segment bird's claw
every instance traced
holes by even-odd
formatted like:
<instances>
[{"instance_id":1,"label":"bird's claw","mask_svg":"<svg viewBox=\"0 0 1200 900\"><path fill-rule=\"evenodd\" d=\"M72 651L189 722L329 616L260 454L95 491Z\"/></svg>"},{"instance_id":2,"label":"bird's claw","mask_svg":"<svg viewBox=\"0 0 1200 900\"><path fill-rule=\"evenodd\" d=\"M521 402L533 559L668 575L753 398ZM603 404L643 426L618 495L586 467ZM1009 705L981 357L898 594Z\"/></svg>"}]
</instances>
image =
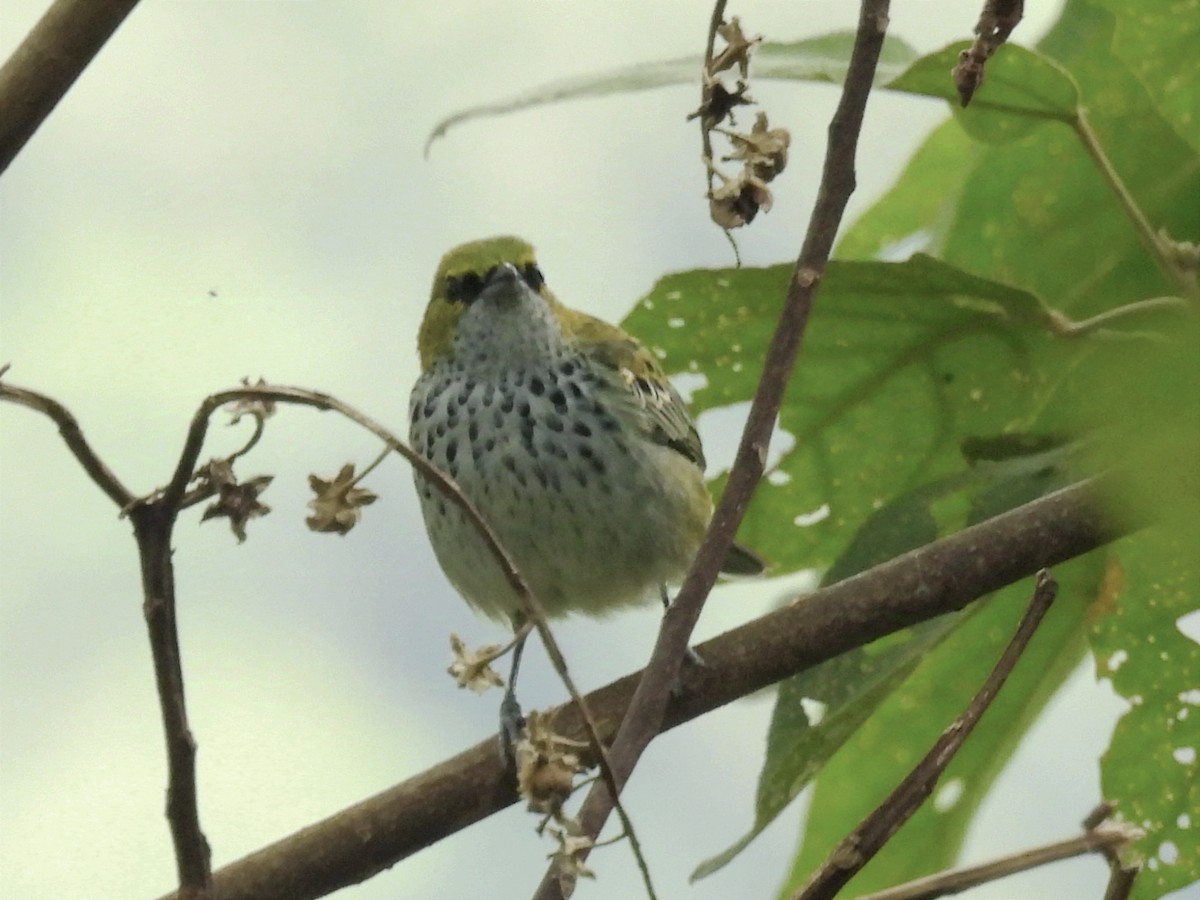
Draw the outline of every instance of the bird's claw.
<instances>
[{"instance_id":1,"label":"bird's claw","mask_svg":"<svg viewBox=\"0 0 1200 900\"><path fill-rule=\"evenodd\" d=\"M516 757L516 744L524 736L526 721L519 703L513 693L507 691L500 707L500 728L498 737L500 754L506 770L515 774L517 770Z\"/></svg>"}]
</instances>

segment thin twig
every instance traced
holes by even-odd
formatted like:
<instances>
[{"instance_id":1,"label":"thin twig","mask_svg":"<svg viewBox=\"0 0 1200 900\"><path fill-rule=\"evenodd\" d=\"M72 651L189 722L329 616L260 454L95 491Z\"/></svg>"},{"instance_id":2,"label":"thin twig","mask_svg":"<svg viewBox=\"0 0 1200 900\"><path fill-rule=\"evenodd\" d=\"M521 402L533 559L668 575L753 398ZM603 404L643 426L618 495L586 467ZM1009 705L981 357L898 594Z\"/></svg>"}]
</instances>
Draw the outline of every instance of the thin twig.
<instances>
[{"instance_id":1,"label":"thin twig","mask_svg":"<svg viewBox=\"0 0 1200 900\"><path fill-rule=\"evenodd\" d=\"M1119 862L1110 861L1110 879L1106 886L1102 900L1129 900L1139 869L1124 868Z\"/></svg>"},{"instance_id":2,"label":"thin twig","mask_svg":"<svg viewBox=\"0 0 1200 900\"><path fill-rule=\"evenodd\" d=\"M1200 287L1197 282L1196 272L1185 269L1168 249L1163 238L1156 232L1105 152L1099 139L1092 128L1083 108L1079 107L1070 123L1081 143L1103 178L1115 195L1142 242L1164 274L1171 279L1184 296L1194 301L1200 298Z\"/></svg>"},{"instance_id":3,"label":"thin twig","mask_svg":"<svg viewBox=\"0 0 1200 900\"><path fill-rule=\"evenodd\" d=\"M259 442L265 431L265 419L261 416L254 416L254 429L250 437L244 445L239 449L226 458L226 462L231 464L241 457L249 453Z\"/></svg>"},{"instance_id":4,"label":"thin twig","mask_svg":"<svg viewBox=\"0 0 1200 900\"><path fill-rule=\"evenodd\" d=\"M157 502L141 502L125 487L92 450L73 415L61 403L37 392L0 383L0 397L43 413L57 424L65 443L93 481L132 520L139 553L143 590L143 611L149 635L167 751L168 784L166 813L173 843L181 897L204 898L210 882L210 851L199 822L195 775L195 743L188 727L175 614L174 582L171 558L171 533L177 511Z\"/></svg>"},{"instance_id":5,"label":"thin twig","mask_svg":"<svg viewBox=\"0 0 1200 900\"><path fill-rule=\"evenodd\" d=\"M1080 835L1021 851L978 864L949 870L915 880L881 891L859 896L856 900L925 900L958 893L985 883L1055 862L1092 853L1102 853L1128 844L1131 838L1130 827L1121 823L1104 822Z\"/></svg>"},{"instance_id":6,"label":"thin twig","mask_svg":"<svg viewBox=\"0 0 1200 900\"><path fill-rule=\"evenodd\" d=\"M4 113L0 118L0 172L4 171L92 59L136 4L138 0L56 0L0 69L0 108Z\"/></svg>"},{"instance_id":7,"label":"thin twig","mask_svg":"<svg viewBox=\"0 0 1200 900\"><path fill-rule=\"evenodd\" d=\"M565 658L546 622L545 611L492 530L455 482L374 420L328 394L292 387L250 386L222 391L207 397L193 416L177 466L166 488L139 500L126 489L90 449L74 417L59 403L49 397L0 382L0 398L43 412L58 424L65 442L92 478L132 519L141 557L145 616L149 632L168 753L168 814L181 881L180 896L189 891L198 897L208 888L210 851L199 824L195 779L195 742L188 726L176 618L170 539L177 513L186 505L200 501L203 491L185 494L201 453L212 414L223 405L240 400L271 400L337 412L368 430L403 457L459 507L473 523L523 604L568 692L583 717L584 728L602 777L616 786L597 723L567 669ZM632 849L649 887L649 872L632 824L623 806L617 808ZM261 420L257 420L255 432L236 457L253 446L261 435Z\"/></svg>"},{"instance_id":8,"label":"thin twig","mask_svg":"<svg viewBox=\"0 0 1200 900\"><path fill-rule=\"evenodd\" d=\"M968 106L974 94L983 83L985 63L1007 39L1023 17L1023 0L986 0L974 30L977 37L971 48L960 53L958 62L951 73L963 107Z\"/></svg>"},{"instance_id":9,"label":"thin twig","mask_svg":"<svg viewBox=\"0 0 1200 900\"><path fill-rule=\"evenodd\" d=\"M1113 521L1106 512L1103 486L1089 482L1066 488L810 594L697 647L707 665L688 668L668 708L662 728L672 728L843 653L920 622L963 608L976 598L1113 541L1141 525ZM428 770L227 866L214 875L215 890L222 900L312 900L362 880L518 801L491 737ZM589 694L586 699L606 738L623 718L642 673L633 673ZM562 737L584 739L579 716L572 703L546 712Z\"/></svg>"},{"instance_id":10,"label":"thin twig","mask_svg":"<svg viewBox=\"0 0 1200 900\"><path fill-rule=\"evenodd\" d=\"M168 781L166 814L171 832L181 896L192 900L206 897L210 881L210 851L199 822L195 774L195 743L188 725L175 614L174 581L171 557L171 534L178 509L157 498L139 501L117 478L92 450L75 418L62 404L40 393L0 382L0 398L41 412L57 424L63 440L92 480L132 520L138 547L143 589L143 611L150 641L167 752Z\"/></svg>"},{"instance_id":11,"label":"thin twig","mask_svg":"<svg viewBox=\"0 0 1200 900\"><path fill-rule=\"evenodd\" d=\"M868 814L851 833L839 843L803 886L792 895L792 900L824 900L832 897L856 874L863 868L933 792L940 777L998 693L1052 604L1059 588L1047 569L1037 572L1032 598L1010 642L980 689L963 712L943 733L924 757L878 807Z\"/></svg>"},{"instance_id":12,"label":"thin twig","mask_svg":"<svg viewBox=\"0 0 1200 900\"><path fill-rule=\"evenodd\" d=\"M1105 856L1110 868L1110 876L1102 900L1128 900L1141 867L1140 862L1127 863L1122 852L1129 844L1144 837L1143 831L1127 823L1114 822L1110 821L1106 824L1122 827L1126 833L1126 840L1121 843L1099 847L1100 852ZM1114 805L1103 801L1084 821L1084 828L1088 831L1092 831L1108 820L1114 811Z\"/></svg>"},{"instance_id":13,"label":"thin twig","mask_svg":"<svg viewBox=\"0 0 1200 900\"><path fill-rule=\"evenodd\" d=\"M0 400L5 400L40 412L55 422L64 441L71 452L94 483L120 508L124 509L135 500L135 495L126 488L117 477L98 457L86 439L77 420L65 407L51 398L35 391L0 382Z\"/></svg>"},{"instance_id":14,"label":"thin twig","mask_svg":"<svg viewBox=\"0 0 1200 900\"><path fill-rule=\"evenodd\" d=\"M724 11L728 0L715 0L714 6L710 20L702 72L701 109L708 102L708 75L714 56L717 31L724 21ZM702 139L702 153L706 168L707 178L707 190L711 193L714 180L713 153L710 124L704 116L699 116L698 120ZM726 229L726 234L736 251L736 244Z\"/></svg>"},{"instance_id":15,"label":"thin twig","mask_svg":"<svg viewBox=\"0 0 1200 900\"><path fill-rule=\"evenodd\" d=\"M392 451L389 446L382 452L358 474L354 478L350 485L357 485L374 470L389 456Z\"/></svg>"},{"instance_id":16,"label":"thin twig","mask_svg":"<svg viewBox=\"0 0 1200 900\"><path fill-rule=\"evenodd\" d=\"M1102 330L1119 321L1165 310L1180 311L1186 310L1190 307L1182 297L1162 296L1133 301L1107 310L1083 320L1073 321L1057 311L1053 313L1049 323L1053 334L1067 338L1075 338L1090 335ZM1136 333L1123 331L1109 333L1124 336L1131 336Z\"/></svg>"},{"instance_id":17,"label":"thin twig","mask_svg":"<svg viewBox=\"0 0 1200 900\"><path fill-rule=\"evenodd\" d=\"M609 754L619 788L623 786L648 744L659 731L692 632L754 490L762 474L772 431L806 326L812 301L820 282L847 202L855 186L855 157L862 120L887 26L888 0L862 0L858 28L841 99L830 125L828 144L820 186L803 245L789 283L783 309L764 362L764 368L729 478L702 545L674 602L665 615L652 657ZM606 822L615 798L609 785L599 784L590 791L578 816L584 834L594 838ZM548 871L535 896L540 900L554 900L562 896L557 879Z\"/></svg>"}]
</instances>

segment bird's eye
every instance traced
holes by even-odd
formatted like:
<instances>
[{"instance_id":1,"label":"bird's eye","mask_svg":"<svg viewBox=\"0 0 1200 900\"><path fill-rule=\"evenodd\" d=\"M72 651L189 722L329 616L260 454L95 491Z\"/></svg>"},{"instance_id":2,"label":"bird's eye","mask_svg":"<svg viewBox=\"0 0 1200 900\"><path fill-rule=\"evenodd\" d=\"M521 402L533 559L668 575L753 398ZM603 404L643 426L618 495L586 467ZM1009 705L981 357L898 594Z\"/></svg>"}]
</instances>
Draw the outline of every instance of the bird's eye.
<instances>
[{"instance_id":1,"label":"bird's eye","mask_svg":"<svg viewBox=\"0 0 1200 900\"><path fill-rule=\"evenodd\" d=\"M521 273L523 279L530 288L535 291L539 290L545 281L543 274L535 263L527 263L523 268Z\"/></svg>"},{"instance_id":2,"label":"bird's eye","mask_svg":"<svg viewBox=\"0 0 1200 900\"><path fill-rule=\"evenodd\" d=\"M458 276L448 276L446 280L445 295L450 302L458 302L469 303L475 300L483 289L483 281L477 273L468 272Z\"/></svg>"}]
</instances>

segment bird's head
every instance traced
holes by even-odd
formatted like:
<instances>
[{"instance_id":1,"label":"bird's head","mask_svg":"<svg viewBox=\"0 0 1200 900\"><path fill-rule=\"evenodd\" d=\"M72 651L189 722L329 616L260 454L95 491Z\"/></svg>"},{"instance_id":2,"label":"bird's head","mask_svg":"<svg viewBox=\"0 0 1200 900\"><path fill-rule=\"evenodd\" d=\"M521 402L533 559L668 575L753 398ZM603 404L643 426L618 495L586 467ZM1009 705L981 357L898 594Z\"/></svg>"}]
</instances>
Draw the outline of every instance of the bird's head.
<instances>
[{"instance_id":1,"label":"bird's head","mask_svg":"<svg viewBox=\"0 0 1200 900\"><path fill-rule=\"evenodd\" d=\"M428 371L436 361L463 352L463 342L483 353L517 351L521 345L537 346L547 337L538 332L557 332L560 305L546 287L532 247L528 242L514 236L499 236L458 245L444 255L434 278L430 299L419 331L418 346L423 371Z\"/></svg>"}]
</instances>

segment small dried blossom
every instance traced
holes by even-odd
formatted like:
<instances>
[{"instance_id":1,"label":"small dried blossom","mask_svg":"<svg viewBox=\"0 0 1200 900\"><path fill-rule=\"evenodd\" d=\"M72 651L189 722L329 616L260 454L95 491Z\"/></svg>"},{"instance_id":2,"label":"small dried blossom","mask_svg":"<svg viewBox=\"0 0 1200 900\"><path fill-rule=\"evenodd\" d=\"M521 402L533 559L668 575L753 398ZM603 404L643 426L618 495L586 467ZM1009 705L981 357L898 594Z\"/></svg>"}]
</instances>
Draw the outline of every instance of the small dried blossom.
<instances>
[{"instance_id":1,"label":"small dried blossom","mask_svg":"<svg viewBox=\"0 0 1200 900\"><path fill-rule=\"evenodd\" d=\"M765 183L746 169L744 169L731 179L718 171L714 172L724 180L723 184L709 192L711 218L721 227L727 229L735 228L753 221L760 210L769 211L773 202L773 198Z\"/></svg>"},{"instance_id":2,"label":"small dried blossom","mask_svg":"<svg viewBox=\"0 0 1200 900\"><path fill-rule=\"evenodd\" d=\"M713 75L737 66L742 79L748 78L748 69L751 52L762 40L761 36L747 38L743 32L739 19L735 16L727 23L722 23L716 30L718 35L726 41L726 46L711 62L708 67L708 72Z\"/></svg>"},{"instance_id":3,"label":"small dried blossom","mask_svg":"<svg viewBox=\"0 0 1200 900\"><path fill-rule=\"evenodd\" d=\"M543 813L558 818L562 807L573 791L575 776L586 770L575 753L569 750L587 745L558 735L552 732L550 718L534 711L527 720L525 735L516 743L515 750L517 769L518 794L526 801L531 812Z\"/></svg>"},{"instance_id":4,"label":"small dried blossom","mask_svg":"<svg viewBox=\"0 0 1200 900\"><path fill-rule=\"evenodd\" d=\"M688 115L687 119L701 118L703 127L710 131L727 118L733 121L732 112L735 107L741 105L748 105L754 102L747 94L748 86L740 80L732 92L720 80L706 77L700 107Z\"/></svg>"},{"instance_id":5,"label":"small dried blossom","mask_svg":"<svg viewBox=\"0 0 1200 900\"><path fill-rule=\"evenodd\" d=\"M322 533L336 533L345 536L362 518L361 508L374 502L378 498L372 491L355 486L355 466L347 462L333 479L325 480L314 474L309 474L309 485L317 496L306 504L315 513L304 521L311 530Z\"/></svg>"},{"instance_id":6,"label":"small dried blossom","mask_svg":"<svg viewBox=\"0 0 1200 900\"><path fill-rule=\"evenodd\" d=\"M752 174L766 183L782 172L786 166L788 150L790 143L790 133L784 128L769 128L766 113L761 111L757 114L755 124L749 134L727 131L722 131L734 145L734 151L723 159L727 161L743 161Z\"/></svg>"},{"instance_id":7,"label":"small dried blossom","mask_svg":"<svg viewBox=\"0 0 1200 900\"><path fill-rule=\"evenodd\" d=\"M482 693L493 687L500 687L504 685L504 679L489 665L506 650L504 645L492 644L476 649L469 648L457 634L452 633L449 637L454 660L447 670L454 679L460 688L468 688L476 693Z\"/></svg>"},{"instance_id":8,"label":"small dried blossom","mask_svg":"<svg viewBox=\"0 0 1200 900\"><path fill-rule=\"evenodd\" d=\"M197 478L208 483L216 491L217 499L206 508L201 518L201 522L224 516L230 520L230 527L240 543L246 540L245 526L250 519L264 516L270 512L270 507L259 501L259 495L270 485L274 476L267 475L257 476L245 482L239 482L228 459L213 459L197 473Z\"/></svg>"},{"instance_id":9,"label":"small dried blossom","mask_svg":"<svg viewBox=\"0 0 1200 900\"><path fill-rule=\"evenodd\" d=\"M237 424L243 416L250 415L260 423L274 414L276 407L275 401L264 397L246 397L227 404L224 408L231 416L230 425ZM241 381L242 385L249 388L262 387L267 387L268 383L261 376L253 385L248 377L243 377Z\"/></svg>"},{"instance_id":10,"label":"small dried blossom","mask_svg":"<svg viewBox=\"0 0 1200 900\"><path fill-rule=\"evenodd\" d=\"M566 896L570 896L578 879L582 877L595 879L595 873L584 864L587 855L594 845L594 841L590 838L573 832L579 827L570 822L567 829L550 829L550 833L558 841L559 847L547 857L552 860L559 882L561 892Z\"/></svg>"}]
</instances>

